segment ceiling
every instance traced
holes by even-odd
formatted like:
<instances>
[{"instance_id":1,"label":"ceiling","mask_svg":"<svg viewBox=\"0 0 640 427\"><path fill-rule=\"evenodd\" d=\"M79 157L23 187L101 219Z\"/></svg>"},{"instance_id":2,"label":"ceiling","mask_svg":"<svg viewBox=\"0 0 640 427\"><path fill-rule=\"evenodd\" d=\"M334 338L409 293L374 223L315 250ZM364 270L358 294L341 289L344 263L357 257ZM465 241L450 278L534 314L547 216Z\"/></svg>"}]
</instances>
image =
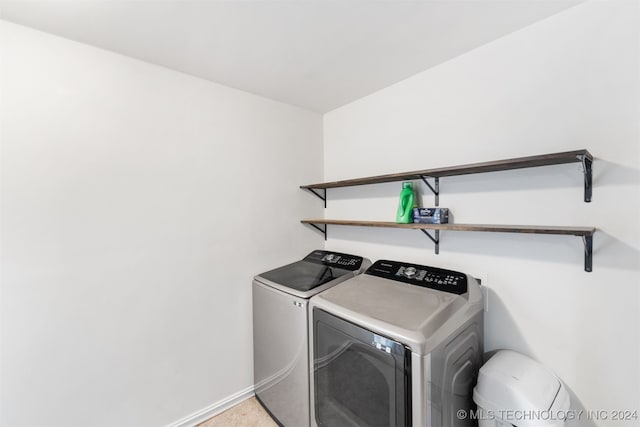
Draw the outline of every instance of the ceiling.
<instances>
[{"instance_id":1,"label":"ceiling","mask_svg":"<svg viewBox=\"0 0 640 427\"><path fill-rule=\"evenodd\" d=\"M353 101L574 5L580 1L564 0L446 0L431 1L383 0L221 0L199 1L188 0L30 1L2 1L0 5L0 18L9 21L122 54L266 97L323 113Z\"/></svg>"}]
</instances>

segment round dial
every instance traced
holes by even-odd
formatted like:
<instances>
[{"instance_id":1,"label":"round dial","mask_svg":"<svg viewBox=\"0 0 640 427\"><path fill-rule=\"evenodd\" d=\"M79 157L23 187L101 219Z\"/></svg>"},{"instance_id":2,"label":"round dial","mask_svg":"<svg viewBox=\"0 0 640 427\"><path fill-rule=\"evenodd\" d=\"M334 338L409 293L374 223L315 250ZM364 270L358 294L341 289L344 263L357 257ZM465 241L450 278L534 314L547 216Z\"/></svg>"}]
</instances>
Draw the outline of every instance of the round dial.
<instances>
[{"instance_id":1,"label":"round dial","mask_svg":"<svg viewBox=\"0 0 640 427\"><path fill-rule=\"evenodd\" d=\"M332 254L328 254L321 260L324 262L332 263L336 263L340 258L338 255Z\"/></svg>"},{"instance_id":2,"label":"round dial","mask_svg":"<svg viewBox=\"0 0 640 427\"><path fill-rule=\"evenodd\" d=\"M409 278L411 278L415 276L416 274L416 269L413 267L407 267L409 268L405 268L404 273L405 276Z\"/></svg>"}]
</instances>

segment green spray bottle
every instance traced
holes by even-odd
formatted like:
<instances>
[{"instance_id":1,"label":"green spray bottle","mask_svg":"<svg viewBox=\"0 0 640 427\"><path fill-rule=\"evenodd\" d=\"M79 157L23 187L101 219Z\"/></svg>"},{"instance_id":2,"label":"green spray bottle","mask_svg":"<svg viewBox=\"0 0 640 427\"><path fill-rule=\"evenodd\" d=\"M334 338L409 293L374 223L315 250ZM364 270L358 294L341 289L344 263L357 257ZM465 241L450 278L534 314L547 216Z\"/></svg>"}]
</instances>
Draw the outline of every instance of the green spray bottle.
<instances>
[{"instance_id":1,"label":"green spray bottle","mask_svg":"<svg viewBox=\"0 0 640 427\"><path fill-rule=\"evenodd\" d=\"M403 182L399 202L396 219L396 223L413 223L413 208L417 206L417 202L413 188L412 182Z\"/></svg>"}]
</instances>

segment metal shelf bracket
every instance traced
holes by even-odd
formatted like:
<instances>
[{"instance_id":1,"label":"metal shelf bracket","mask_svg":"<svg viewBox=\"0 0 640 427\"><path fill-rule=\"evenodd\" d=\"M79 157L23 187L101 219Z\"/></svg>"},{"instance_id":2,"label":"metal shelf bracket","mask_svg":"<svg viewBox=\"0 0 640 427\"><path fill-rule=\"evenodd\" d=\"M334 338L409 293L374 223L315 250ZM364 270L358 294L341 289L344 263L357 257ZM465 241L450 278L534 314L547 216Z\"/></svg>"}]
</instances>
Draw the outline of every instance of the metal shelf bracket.
<instances>
[{"instance_id":1,"label":"metal shelf bracket","mask_svg":"<svg viewBox=\"0 0 640 427\"><path fill-rule=\"evenodd\" d=\"M580 155L578 157L582 163L583 167L584 179L584 202L591 202L592 192L592 164L593 160L585 155Z\"/></svg>"},{"instance_id":2,"label":"metal shelf bracket","mask_svg":"<svg viewBox=\"0 0 640 427\"><path fill-rule=\"evenodd\" d=\"M322 200L323 200L324 204L325 209L326 208L327 202L327 190L326 188L322 189L323 191L323 193L321 194L314 189L312 188L305 188L309 191Z\"/></svg>"},{"instance_id":3,"label":"metal shelf bracket","mask_svg":"<svg viewBox=\"0 0 640 427\"><path fill-rule=\"evenodd\" d=\"M324 239L325 241L327 240L327 236L328 226L326 223L324 226L324 228L321 227L316 224L312 223L307 223L311 226L322 233L324 235Z\"/></svg>"},{"instance_id":4,"label":"metal shelf bracket","mask_svg":"<svg viewBox=\"0 0 640 427\"><path fill-rule=\"evenodd\" d=\"M435 197L435 206L439 206L439 177L434 177L434 186L433 186L427 181L428 176L421 175L420 177L422 180L433 193Z\"/></svg>"},{"instance_id":5,"label":"metal shelf bracket","mask_svg":"<svg viewBox=\"0 0 640 427\"><path fill-rule=\"evenodd\" d=\"M431 235L428 231L424 229L419 229L434 243L435 247L435 254L439 254L439 242L440 238L439 236L440 230L435 230L434 235L435 233L435 237Z\"/></svg>"},{"instance_id":6,"label":"metal shelf bracket","mask_svg":"<svg viewBox=\"0 0 640 427\"><path fill-rule=\"evenodd\" d=\"M585 263L584 268L586 272L592 272L592 268L593 246L593 236L591 235L589 236L582 236L584 246L585 256Z\"/></svg>"}]
</instances>

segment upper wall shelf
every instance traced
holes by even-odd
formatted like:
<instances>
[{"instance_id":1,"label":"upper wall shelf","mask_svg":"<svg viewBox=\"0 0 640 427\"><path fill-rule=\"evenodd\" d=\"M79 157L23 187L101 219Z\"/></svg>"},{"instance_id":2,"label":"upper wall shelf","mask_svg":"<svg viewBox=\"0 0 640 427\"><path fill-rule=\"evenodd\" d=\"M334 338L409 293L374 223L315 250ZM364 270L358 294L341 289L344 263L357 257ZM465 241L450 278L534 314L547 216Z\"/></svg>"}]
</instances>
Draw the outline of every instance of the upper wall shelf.
<instances>
[{"instance_id":1,"label":"upper wall shelf","mask_svg":"<svg viewBox=\"0 0 640 427\"><path fill-rule=\"evenodd\" d=\"M590 202L592 193L592 168L593 156L585 149L574 151L555 153L478 163L415 171L374 176L306 185L299 187L312 192L326 203L326 189L333 188L391 182L407 180L422 179L435 195L435 205L439 205L439 178L443 177L518 169L569 163L582 163L584 175L584 202ZM426 179L433 178L435 182L433 186ZM318 190L324 190L322 195Z\"/></svg>"}]
</instances>

